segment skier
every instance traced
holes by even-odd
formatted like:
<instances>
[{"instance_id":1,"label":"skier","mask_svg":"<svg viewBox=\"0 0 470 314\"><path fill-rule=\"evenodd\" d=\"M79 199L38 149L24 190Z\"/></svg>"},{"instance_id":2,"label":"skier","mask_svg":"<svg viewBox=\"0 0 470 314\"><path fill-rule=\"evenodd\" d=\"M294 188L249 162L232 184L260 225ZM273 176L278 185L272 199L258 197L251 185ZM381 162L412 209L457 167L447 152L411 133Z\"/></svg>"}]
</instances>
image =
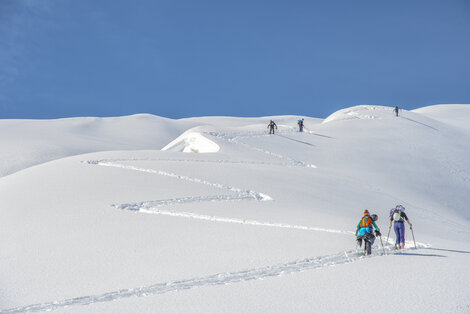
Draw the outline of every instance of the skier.
<instances>
[{"instance_id":1,"label":"skier","mask_svg":"<svg viewBox=\"0 0 470 314\"><path fill-rule=\"evenodd\" d=\"M396 118L397 116L398 118L399 110L398 106L395 106L394 111L394 113L396 114Z\"/></svg>"},{"instance_id":2,"label":"skier","mask_svg":"<svg viewBox=\"0 0 470 314\"><path fill-rule=\"evenodd\" d=\"M369 239L370 245L367 249L368 243L365 239L366 253L369 254L371 253L371 248L370 248L373 244L375 240L375 236L373 234L373 228L374 226L376 236L381 236L380 230L375 223L374 220L367 209L364 211L364 215L359 222L357 226L356 234L358 246L362 246L362 238ZM372 215L375 217L375 221L376 219L376 215Z\"/></svg>"},{"instance_id":3,"label":"skier","mask_svg":"<svg viewBox=\"0 0 470 314\"><path fill-rule=\"evenodd\" d=\"M405 244L405 228L404 221L406 221L409 225L411 229L412 225L409 220L405 212L404 213L405 209L402 205L397 205L396 208L391 210L390 215L390 229L392 226L392 222L394 222L394 229L396 236L395 250L396 249L400 249L404 248Z\"/></svg>"},{"instance_id":4,"label":"skier","mask_svg":"<svg viewBox=\"0 0 470 314\"><path fill-rule=\"evenodd\" d=\"M270 120L270 123L268 125L269 130L270 130L269 134L273 134L275 133L274 131L274 127L277 131L277 126L275 122L272 120Z\"/></svg>"},{"instance_id":5,"label":"skier","mask_svg":"<svg viewBox=\"0 0 470 314\"><path fill-rule=\"evenodd\" d=\"M299 130L299 132L303 132L304 123L304 119L303 118L300 120L298 120Z\"/></svg>"}]
</instances>

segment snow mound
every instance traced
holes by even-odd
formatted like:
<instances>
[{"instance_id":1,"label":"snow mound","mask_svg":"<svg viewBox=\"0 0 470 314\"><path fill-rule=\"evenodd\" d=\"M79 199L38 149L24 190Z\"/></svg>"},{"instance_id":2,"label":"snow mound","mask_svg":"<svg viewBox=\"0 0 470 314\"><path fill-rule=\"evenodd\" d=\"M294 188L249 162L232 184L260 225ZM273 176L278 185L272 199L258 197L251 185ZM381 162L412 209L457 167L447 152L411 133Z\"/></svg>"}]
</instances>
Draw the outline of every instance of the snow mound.
<instances>
[{"instance_id":1,"label":"snow mound","mask_svg":"<svg viewBox=\"0 0 470 314\"><path fill-rule=\"evenodd\" d=\"M219 151L220 149L219 145L218 145L201 134L197 132L186 132L171 142L162 149L162 151L184 152L187 153L214 153Z\"/></svg>"},{"instance_id":2,"label":"snow mound","mask_svg":"<svg viewBox=\"0 0 470 314\"><path fill-rule=\"evenodd\" d=\"M429 106L413 110L413 112L420 114L441 122L461 128L468 130L470 130L470 104L454 104L452 105L437 105Z\"/></svg>"},{"instance_id":3,"label":"snow mound","mask_svg":"<svg viewBox=\"0 0 470 314\"><path fill-rule=\"evenodd\" d=\"M382 106L362 105L347 108L337 111L326 118L322 123L326 123L334 121L349 120L354 120L359 119L363 120L372 119L385 119L392 118L395 116L393 107Z\"/></svg>"}]
</instances>

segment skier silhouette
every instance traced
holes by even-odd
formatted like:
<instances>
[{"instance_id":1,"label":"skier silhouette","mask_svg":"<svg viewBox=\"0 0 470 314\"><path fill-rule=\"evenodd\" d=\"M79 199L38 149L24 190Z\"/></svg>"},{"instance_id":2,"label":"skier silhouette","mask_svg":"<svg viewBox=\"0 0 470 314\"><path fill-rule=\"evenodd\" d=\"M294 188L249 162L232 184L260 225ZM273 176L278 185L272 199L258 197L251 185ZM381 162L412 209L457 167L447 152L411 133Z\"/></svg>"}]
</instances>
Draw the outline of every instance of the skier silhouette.
<instances>
[{"instance_id":1,"label":"skier silhouette","mask_svg":"<svg viewBox=\"0 0 470 314\"><path fill-rule=\"evenodd\" d=\"M397 116L398 118L399 110L398 106L395 106L394 111L394 113L396 114L396 118Z\"/></svg>"},{"instance_id":2,"label":"skier silhouette","mask_svg":"<svg viewBox=\"0 0 470 314\"><path fill-rule=\"evenodd\" d=\"M303 132L304 123L304 119L303 118L300 120L298 120L299 130L299 132Z\"/></svg>"},{"instance_id":3,"label":"skier silhouette","mask_svg":"<svg viewBox=\"0 0 470 314\"><path fill-rule=\"evenodd\" d=\"M268 125L269 131L270 129L269 134L273 134L275 133L274 128L277 130L277 126L275 122L272 120L270 120L270 123Z\"/></svg>"}]
</instances>

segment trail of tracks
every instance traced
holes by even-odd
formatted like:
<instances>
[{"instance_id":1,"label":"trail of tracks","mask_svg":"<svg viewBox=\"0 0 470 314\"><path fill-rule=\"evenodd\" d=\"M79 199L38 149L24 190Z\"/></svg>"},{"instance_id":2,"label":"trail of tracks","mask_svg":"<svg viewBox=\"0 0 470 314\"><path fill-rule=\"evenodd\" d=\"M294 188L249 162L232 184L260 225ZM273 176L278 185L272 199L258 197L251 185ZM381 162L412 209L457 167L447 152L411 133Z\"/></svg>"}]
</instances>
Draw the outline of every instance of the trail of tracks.
<instances>
[{"instance_id":1,"label":"trail of tracks","mask_svg":"<svg viewBox=\"0 0 470 314\"><path fill-rule=\"evenodd\" d=\"M129 209L136 208L151 204L153 206L159 206L194 202L213 201L244 200L243 199L262 201L268 201L273 199L265 194L251 190L239 188L217 183L214 183L207 180L177 174L165 171L139 167L118 163L111 161L101 160L103 161L89 161L87 163L101 166L118 168L155 174L157 175L164 176L176 179L204 185L228 191L234 193L231 195L199 196L159 200L148 202L136 203L134 207L129 204L125 204L123 205Z\"/></svg>"},{"instance_id":2,"label":"trail of tracks","mask_svg":"<svg viewBox=\"0 0 470 314\"><path fill-rule=\"evenodd\" d=\"M237 133L232 134L228 133L208 132L208 134L217 138L240 145L252 150L286 161L289 166L296 167L317 168L315 165L307 163L303 161L298 160L267 150L257 147L253 146L241 141L242 138L252 138L254 137L269 136L263 133L257 133L245 135L241 135ZM313 146L313 144L308 143L308 145ZM283 138L290 139L284 136Z\"/></svg>"},{"instance_id":3,"label":"trail of tracks","mask_svg":"<svg viewBox=\"0 0 470 314\"><path fill-rule=\"evenodd\" d=\"M18 313L40 311L50 311L71 306L96 304L97 303L108 302L131 297L142 297L163 294L174 291L185 290L199 287L224 285L248 281L257 280L280 276L320 268L356 262L365 258L375 258L383 255L377 250L372 255L365 257L355 251L345 251L330 255L309 258L283 263L233 272L221 273L170 282L157 283L152 285L126 289L122 289L101 294L84 296L57 301L34 304L2 310L0 313ZM392 252L391 247L386 247L387 252ZM409 251L406 248L399 253ZM419 244L420 248L426 246Z\"/></svg>"},{"instance_id":4,"label":"trail of tracks","mask_svg":"<svg viewBox=\"0 0 470 314\"><path fill-rule=\"evenodd\" d=\"M249 164L251 163L287 166L316 167L303 162L299 161L277 154L257 148L239 141L239 138L262 136L261 134L237 135L233 136L220 133L211 132L210 135L217 137L230 142L236 141L236 144L243 145L249 148L275 157L285 161L282 163L274 163L242 161L234 161L224 160L220 161L206 160L196 160L184 159L180 160L160 159L116 159L90 160L85 163L107 167L112 167L155 174L198 184L201 184L228 191L231 194L225 194L202 196L191 196L142 202L121 204L114 204L113 207L124 210L129 210L162 215L182 217L194 219L233 223L285 228L289 228L339 233L343 233L342 231L330 229L301 226L278 223L263 222L252 220L202 215L194 213L170 211L161 209L161 207L167 206L201 202L228 201L250 200L261 201L269 201L273 199L266 194L251 190L239 188L212 182L203 179L190 177L164 171L139 167L127 164L127 162L138 161L158 161L189 162L211 162Z\"/></svg>"},{"instance_id":5,"label":"trail of tracks","mask_svg":"<svg viewBox=\"0 0 470 314\"><path fill-rule=\"evenodd\" d=\"M204 215L195 213L166 210L161 209L161 207L199 202L229 201L242 200L268 201L273 199L270 196L256 191L237 188L217 183L213 183L203 179L193 178L163 171L138 167L117 163L113 161L90 161L87 163L91 164L109 167L113 167L156 174L170 177L195 183L202 184L234 192L230 195L189 196L189 197L166 199L133 203L117 204L111 205L117 209L135 211L146 213L185 218L218 222L230 223L271 227L316 231L344 234L354 234L354 232L331 229L281 223L264 222L252 220Z\"/></svg>"},{"instance_id":6,"label":"trail of tracks","mask_svg":"<svg viewBox=\"0 0 470 314\"><path fill-rule=\"evenodd\" d=\"M280 228L303 230L325 232L331 233L353 235L355 232L334 229L314 227L309 226L280 223L264 222L256 220L235 218L205 215L189 212L174 211L161 209L155 206L152 201L147 203L113 205L117 208L127 210L136 210L145 213L184 218L217 222L238 224Z\"/></svg>"}]
</instances>

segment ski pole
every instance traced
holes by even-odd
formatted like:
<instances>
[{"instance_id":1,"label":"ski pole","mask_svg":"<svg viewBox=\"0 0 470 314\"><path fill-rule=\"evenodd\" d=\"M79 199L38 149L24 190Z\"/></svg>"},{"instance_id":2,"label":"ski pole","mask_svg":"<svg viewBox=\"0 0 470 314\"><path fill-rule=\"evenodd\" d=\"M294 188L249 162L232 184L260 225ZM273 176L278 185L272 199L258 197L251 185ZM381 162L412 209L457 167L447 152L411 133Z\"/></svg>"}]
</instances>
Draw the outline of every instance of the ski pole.
<instances>
[{"instance_id":1,"label":"ski pole","mask_svg":"<svg viewBox=\"0 0 470 314\"><path fill-rule=\"evenodd\" d=\"M412 233L414 243L415 247L416 250L417 248L415 238L413 230L411 226L410 225L410 229Z\"/></svg>"},{"instance_id":2,"label":"ski pole","mask_svg":"<svg viewBox=\"0 0 470 314\"><path fill-rule=\"evenodd\" d=\"M385 251L384 246L383 244L381 235L380 234L380 239L383 250L384 255L385 255Z\"/></svg>"},{"instance_id":3,"label":"ski pole","mask_svg":"<svg viewBox=\"0 0 470 314\"><path fill-rule=\"evenodd\" d=\"M387 239L386 243L388 243L390 233L391 229L391 226L389 226L389 231L388 232Z\"/></svg>"}]
</instances>

